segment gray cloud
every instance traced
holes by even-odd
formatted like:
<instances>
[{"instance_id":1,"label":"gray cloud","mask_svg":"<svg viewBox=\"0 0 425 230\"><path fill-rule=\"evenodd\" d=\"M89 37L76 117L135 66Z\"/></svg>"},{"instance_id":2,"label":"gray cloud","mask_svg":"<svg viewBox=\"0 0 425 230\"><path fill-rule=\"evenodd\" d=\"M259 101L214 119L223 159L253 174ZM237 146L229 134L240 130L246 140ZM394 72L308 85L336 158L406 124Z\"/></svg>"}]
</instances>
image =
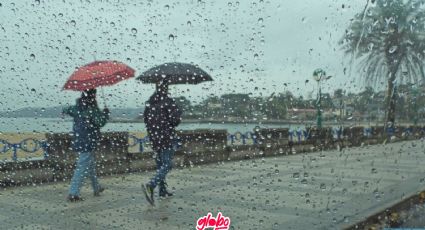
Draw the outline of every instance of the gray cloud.
<instances>
[{"instance_id":1,"label":"gray cloud","mask_svg":"<svg viewBox=\"0 0 425 230\"><path fill-rule=\"evenodd\" d=\"M306 0L294 1L285 0L253 1L203 1L188 0L184 1L158 0L136 2L127 0L103 1L45 1L31 1L2 2L0 28L0 92L4 109L14 109L23 107L57 105L61 103L72 103L78 93L62 91L61 87L76 67L97 59L116 59L127 63L140 73L153 65L171 61L194 62L209 71L215 78L215 82L194 86L175 86L171 89L175 95L183 95L197 101L210 94L218 95L231 92L247 92L256 95L267 95L289 89L296 94L307 96L315 88L312 82L305 84L305 79L311 79L311 72L318 67L322 67L335 77L327 83L324 90L343 86L351 80L344 73L343 54L336 45L353 15L361 10L363 1L342 1L332 0L310 1ZM154 88L131 80L103 90L108 96L108 104L121 107L141 107ZM289 83L288 88L283 88L283 83ZM351 87L352 91L360 87Z\"/></svg>"}]
</instances>

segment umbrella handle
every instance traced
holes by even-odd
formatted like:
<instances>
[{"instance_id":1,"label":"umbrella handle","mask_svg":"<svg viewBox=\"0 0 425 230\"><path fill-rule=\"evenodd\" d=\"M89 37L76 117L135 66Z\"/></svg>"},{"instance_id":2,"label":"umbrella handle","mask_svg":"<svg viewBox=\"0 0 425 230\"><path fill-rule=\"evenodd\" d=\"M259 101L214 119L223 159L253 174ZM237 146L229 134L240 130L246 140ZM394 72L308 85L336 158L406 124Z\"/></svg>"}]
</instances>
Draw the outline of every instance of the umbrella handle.
<instances>
[{"instance_id":1,"label":"umbrella handle","mask_svg":"<svg viewBox=\"0 0 425 230\"><path fill-rule=\"evenodd\" d=\"M106 99L104 92L103 87L101 87L101 92L104 105L105 108L107 108L106 100L105 97Z\"/></svg>"}]
</instances>

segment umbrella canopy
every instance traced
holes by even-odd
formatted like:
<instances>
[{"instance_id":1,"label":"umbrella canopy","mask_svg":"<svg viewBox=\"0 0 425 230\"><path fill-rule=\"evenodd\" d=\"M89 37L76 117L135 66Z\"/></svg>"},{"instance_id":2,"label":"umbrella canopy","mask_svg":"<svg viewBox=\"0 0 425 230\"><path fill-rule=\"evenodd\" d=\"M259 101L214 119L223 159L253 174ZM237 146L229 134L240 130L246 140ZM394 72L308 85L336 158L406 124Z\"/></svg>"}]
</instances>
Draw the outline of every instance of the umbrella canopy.
<instances>
[{"instance_id":1,"label":"umbrella canopy","mask_svg":"<svg viewBox=\"0 0 425 230\"><path fill-rule=\"evenodd\" d=\"M154 67L146 71L136 78L144 83L158 83L164 81L169 83L167 84L198 84L205 81L213 81L212 77L202 69L195 65L184 63L173 62L171 63L165 63Z\"/></svg>"},{"instance_id":2,"label":"umbrella canopy","mask_svg":"<svg viewBox=\"0 0 425 230\"><path fill-rule=\"evenodd\" d=\"M83 91L96 88L100 86L106 86L115 84L120 81L133 77L135 72L132 68L120 62L116 61L96 61L79 68L72 74L65 84L63 88L66 90Z\"/></svg>"}]
</instances>

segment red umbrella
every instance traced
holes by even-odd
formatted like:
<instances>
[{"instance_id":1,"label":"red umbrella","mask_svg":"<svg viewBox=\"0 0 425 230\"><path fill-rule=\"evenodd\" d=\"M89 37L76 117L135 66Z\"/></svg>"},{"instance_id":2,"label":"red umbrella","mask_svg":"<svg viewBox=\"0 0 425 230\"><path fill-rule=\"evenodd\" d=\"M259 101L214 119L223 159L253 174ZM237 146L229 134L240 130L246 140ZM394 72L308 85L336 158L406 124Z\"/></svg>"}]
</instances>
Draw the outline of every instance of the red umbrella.
<instances>
[{"instance_id":1,"label":"red umbrella","mask_svg":"<svg viewBox=\"0 0 425 230\"><path fill-rule=\"evenodd\" d=\"M135 70L120 62L116 61L96 61L79 68L73 73L64 85L63 89L67 90L82 91L96 88L100 86L106 86L115 84L120 81L133 77L134 77Z\"/></svg>"}]
</instances>

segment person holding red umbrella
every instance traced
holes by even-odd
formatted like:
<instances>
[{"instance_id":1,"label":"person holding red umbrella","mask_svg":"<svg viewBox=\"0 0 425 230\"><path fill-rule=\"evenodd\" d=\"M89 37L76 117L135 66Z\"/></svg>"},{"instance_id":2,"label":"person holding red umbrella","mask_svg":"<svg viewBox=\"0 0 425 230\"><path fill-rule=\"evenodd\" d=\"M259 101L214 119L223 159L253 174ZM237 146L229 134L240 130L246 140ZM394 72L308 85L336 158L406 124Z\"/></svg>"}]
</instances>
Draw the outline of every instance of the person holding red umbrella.
<instances>
[{"instance_id":1,"label":"person holding red umbrella","mask_svg":"<svg viewBox=\"0 0 425 230\"><path fill-rule=\"evenodd\" d=\"M109 118L109 108L104 108L102 112L98 107L96 99L96 89L92 89L82 92L81 97L77 101L76 105L64 109L63 113L72 116L74 121L73 126L74 139L73 142L73 150L79 153L76 167L71 182L68 198L69 201L78 201L82 199L80 195L80 189L85 178L88 177L91 181L91 182L95 197L105 190L99 183L96 174L96 165L95 156L93 152L96 148L99 142L100 136L100 128L104 126Z\"/></svg>"},{"instance_id":2,"label":"person holding red umbrella","mask_svg":"<svg viewBox=\"0 0 425 230\"><path fill-rule=\"evenodd\" d=\"M67 90L82 91L81 97L77 99L76 105L64 109L63 113L73 117L73 133L74 139L72 143L72 149L78 153L78 157L75 170L71 182L67 200L73 202L82 200L80 190L84 180L87 176L91 181L93 191L95 196L99 196L104 191L104 187L99 184L96 173L96 164L94 151L97 149L101 135L100 128L106 125L110 114L109 109L105 107L102 112L99 108L96 99L96 87L100 87L114 84L120 81L134 76L134 70L122 63L115 61L97 61L79 68L73 73L63 87Z\"/></svg>"}]
</instances>

